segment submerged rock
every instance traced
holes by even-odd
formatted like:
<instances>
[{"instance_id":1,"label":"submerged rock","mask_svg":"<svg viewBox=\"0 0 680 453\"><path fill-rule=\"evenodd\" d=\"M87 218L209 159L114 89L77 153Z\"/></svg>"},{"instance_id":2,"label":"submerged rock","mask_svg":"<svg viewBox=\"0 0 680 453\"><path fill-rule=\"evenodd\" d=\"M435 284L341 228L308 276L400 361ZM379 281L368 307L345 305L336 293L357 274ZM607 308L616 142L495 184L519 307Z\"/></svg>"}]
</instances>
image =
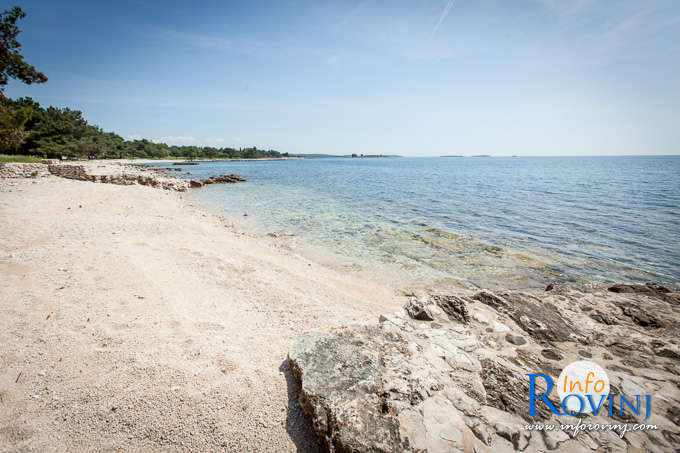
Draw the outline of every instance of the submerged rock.
<instances>
[{"instance_id":1,"label":"submerged rock","mask_svg":"<svg viewBox=\"0 0 680 453\"><path fill-rule=\"evenodd\" d=\"M238 175L232 174L225 175L219 175L206 178L199 179L195 178L189 180L189 184L191 188L199 188L208 185L213 184L230 183L245 182L246 180Z\"/></svg>"}]
</instances>

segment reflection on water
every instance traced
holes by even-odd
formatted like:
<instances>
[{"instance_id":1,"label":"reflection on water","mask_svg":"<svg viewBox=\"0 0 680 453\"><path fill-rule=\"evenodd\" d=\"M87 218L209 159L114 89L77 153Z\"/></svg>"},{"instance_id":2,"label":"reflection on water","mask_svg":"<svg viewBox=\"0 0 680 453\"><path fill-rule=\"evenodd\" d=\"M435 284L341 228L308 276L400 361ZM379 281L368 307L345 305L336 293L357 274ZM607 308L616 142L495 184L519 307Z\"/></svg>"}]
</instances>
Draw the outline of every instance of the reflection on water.
<instances>
[{"instance_id":1,"label":"reflection on water","mask_svg":"<svg viewBox=\"0 0 680 453\"><path fill-rule=\"evenodd\" d=\"M537 287L554 280L621 281L654 280L673 285L680 281L680 157L573 157L569 158L452 158L334 159L251 162L204 163L184 169L194 178L233 172L248 178L248 183L208 186L191 193L235 218L245 227L261 233L283 231L295 233L295 237L282 240L296 251L314 245L332 251L335 262L358 260L364 272L378 265L401 270L415 281L463 283L486 286Z\"/></svg>"}]
</instances>

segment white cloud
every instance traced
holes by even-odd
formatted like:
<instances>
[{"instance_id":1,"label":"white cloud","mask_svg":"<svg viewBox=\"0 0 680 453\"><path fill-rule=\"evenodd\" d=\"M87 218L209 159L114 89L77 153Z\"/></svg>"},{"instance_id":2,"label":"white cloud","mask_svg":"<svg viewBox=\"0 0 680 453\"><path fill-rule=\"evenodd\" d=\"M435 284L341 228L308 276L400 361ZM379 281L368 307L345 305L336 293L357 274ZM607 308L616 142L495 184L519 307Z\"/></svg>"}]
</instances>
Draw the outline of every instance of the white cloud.
<instances>
[{"instance_id":1,"label":"white cloud","mask_svg":"<svg viewBox=\"0 0 680 453\"><path fill-rule=\"evenodd\" d=\"M205 139L188 136L165 136L161 137L153 138L150 140L155 143L164 143L170 145L177 145L179 146L184 145L207 146L224 146L226 139L222 138L205 138Z\"/></svg>"}]
</instances>

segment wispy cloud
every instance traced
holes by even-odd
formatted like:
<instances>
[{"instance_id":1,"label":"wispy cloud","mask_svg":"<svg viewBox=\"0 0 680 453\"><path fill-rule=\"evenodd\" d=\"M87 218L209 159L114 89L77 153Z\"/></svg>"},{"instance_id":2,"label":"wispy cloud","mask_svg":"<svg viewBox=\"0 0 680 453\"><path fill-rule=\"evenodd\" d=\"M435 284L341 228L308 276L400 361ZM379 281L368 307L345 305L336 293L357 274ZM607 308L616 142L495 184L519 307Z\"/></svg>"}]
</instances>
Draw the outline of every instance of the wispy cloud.
<instances>
[{"instance_id":1,"label":"wispy cloud","mask_svg":"<svg viewBox=\"0 0 680 453\"><path fill-rule=\"evenodd\" d=\"M441 25L446 18L450 11L453 5L455 0L449 0L445 7L444 8L439 18L439 19L433 29L430 37L434 37L436 34Z\"/></svg>"},{"instance_id":2,"label":"wispy cloud","mask_svg":"<svg viewBox=\"0 0 680 453\"><path fill-rule=\"evenodd\" d=\"M205 138L205 139L188 136L162 136L164 137L152 138L151 140L156 143L165 143L169 145L184 145L207 146L223 146L226 141L224 138Z\"/></svg>"},{"instance_id":3,"label":"wispy cloud","mask_svg":"<svg viewBox=\"0 0 680 453\"><path fill-rule=\"evenodd\" d=\"M160 137L152 138L149 140L156 143L164 143L170 145L175 145L180 146L184 145L207 146L224 146L226 143L226 139L222 138L200 138L189 136L164 136ZM128 140L140 140L145 137L139 134L131 134L124 137ZM238 142L238 139L233 141Z\"/></svg>"}]
</instances>

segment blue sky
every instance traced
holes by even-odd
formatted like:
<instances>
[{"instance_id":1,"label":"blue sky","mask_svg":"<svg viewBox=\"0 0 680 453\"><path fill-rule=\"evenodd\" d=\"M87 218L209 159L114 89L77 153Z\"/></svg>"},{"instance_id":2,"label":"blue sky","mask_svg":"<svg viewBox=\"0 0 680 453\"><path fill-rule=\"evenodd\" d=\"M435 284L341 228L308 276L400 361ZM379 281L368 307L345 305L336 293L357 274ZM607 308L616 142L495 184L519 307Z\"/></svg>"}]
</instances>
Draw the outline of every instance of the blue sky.
<instances>
[{"instance_id":1,"label":"blue sky","mask_svg":"<svg viewBox=\"0 0 680 453\"><path fill-rule=\"evenodd\" d=\"M531 155L680 154L680 3L676 0L631 1L627 0L527 0L335 1L230 2L224 1L93 1L15 0L29 15L20 23L25 58L50 78L46 84L27 86L12 82L6 93L12 97L30 96L45 105L68 106L82 110L90 122L128 138L142 137L174 144L263 147L296 153L384 153L419 156L453 154Z\"/></svg>"}]
</instances>

